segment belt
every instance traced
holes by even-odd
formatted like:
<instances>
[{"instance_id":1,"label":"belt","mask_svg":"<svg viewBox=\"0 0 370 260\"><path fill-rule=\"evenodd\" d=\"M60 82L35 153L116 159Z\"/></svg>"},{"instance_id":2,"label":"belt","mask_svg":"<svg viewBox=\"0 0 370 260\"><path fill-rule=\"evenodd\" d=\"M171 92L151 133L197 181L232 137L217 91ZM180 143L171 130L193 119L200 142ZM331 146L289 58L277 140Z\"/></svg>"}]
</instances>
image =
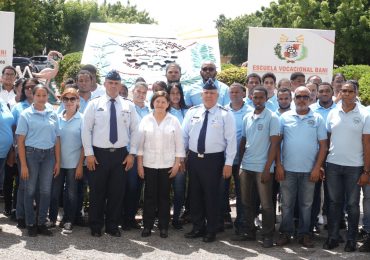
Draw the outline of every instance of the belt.
<instances>
[{"instance_id":1,"label":"belt","mask_svg":"<svg viewBox=\"0 0 370 260\"><path fill-rule=\"evenodd\" d=\"M190 150L189 151L189 152L201 159L203 159L209 157L218 156L216 155L224 154L224 152L210 153L203 154L194 152Z\"/></svg>"},{"instance_id":2,"label":"belt","mask_svg":"<svg viewBox=\"0 0 370 260\"><path fill-rule=\"evenodd\" d=\"M126 148L127 147L113 148L102 148L96 147L94 146L93 148L99 151L107 152L111 152L111 153L119 151L121 151L121 150Z\"/></svg>"},{"instance_id":3,"label":"belt","mask_svg":"<svg viewBox=\"0 0 370 260\"><path fill-rule=\"evenodd\" d=\"M28 146L24 147L26 148L26 151L30 151L43 152L49 152L54 150L54 147L47 149L41 149L33 147Z\"/></svg>"}]
</instances>

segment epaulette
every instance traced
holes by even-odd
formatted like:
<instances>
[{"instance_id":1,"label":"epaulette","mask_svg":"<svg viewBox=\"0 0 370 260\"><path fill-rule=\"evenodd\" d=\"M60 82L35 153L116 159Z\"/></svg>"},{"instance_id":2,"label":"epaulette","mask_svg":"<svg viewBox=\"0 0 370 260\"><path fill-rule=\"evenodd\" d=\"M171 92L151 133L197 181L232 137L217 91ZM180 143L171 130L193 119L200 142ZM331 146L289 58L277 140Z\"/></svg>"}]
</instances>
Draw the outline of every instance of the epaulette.
<instances>
[{"instance_id":1,"label":"epaulette","mask_svg":"<svg viewBox=\"0 0 370 260\"><path fill-rule=\"evenodd\" d=\"M123 99L128 101L132 103L133 103L133 100L130 99L125 97L122 97Z\"/></svg>"},{"instance_id":2,"label":"epaulette","mask_svg":"<svg viewBox=\"0 0 370 260\"><path fill-rule=\"evenodd\" d=\"M198 108L202 105L195 105L197 106L193 106L188 109L190 110L196 108Z\"/></svg>"},{"instance_id":3,"label":"epaulette","mask_svg":"<svg viewBox=\"0 0 370 260\"><path fill-rule=\"evenodd\" d=\"M97 96L91 99L92 100L93 100L101 97L102 96Z\"/></svg>"},{"instance_id":4,"label":"epaulette","mask_svg":"<svg viewBox=\"0 0 370 260\"><path fill-rule=\"evenodd\" d=\"M228 109L223 106L219 105L218 104L218 108L219 108L225 111L230 111Z\"/></svg>"}]
</instances>

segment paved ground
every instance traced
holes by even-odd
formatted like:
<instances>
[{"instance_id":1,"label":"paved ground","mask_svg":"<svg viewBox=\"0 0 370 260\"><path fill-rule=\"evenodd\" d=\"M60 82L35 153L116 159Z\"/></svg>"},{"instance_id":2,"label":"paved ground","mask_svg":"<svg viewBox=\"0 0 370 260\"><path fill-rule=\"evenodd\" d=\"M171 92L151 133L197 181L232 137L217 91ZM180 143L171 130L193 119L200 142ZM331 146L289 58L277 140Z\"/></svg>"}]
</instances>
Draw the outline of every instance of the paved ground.
<instances>
[{"instance_id":1,"label":"paved ground","mask_svg":"<svg viewBox=\"0 0 370 260\"><path fill-rule=\"evenodd\" d=\"M232 242L230 238L234 231L229 230L218 235L218 241L210 244L203 243L200 239L188 240L183 237L184 232L190 231L191 225L186 225L184 231L169 230L169 237L165 239L160 238L158 232L153 233L151 237L142 239L139 230L124 232L122 238L114 238L108 235L104 235L100 238L91 237L88 228L75 227L73 233L69 235L62 235L59 228L55 229L53 237L39 236L35 238L28 237L25 232L16 228L14 223L0 213L0 225L4 229L0 234L0 259L123 259L131 259L135 258L150 259L240 259L250 258L271 259L364 259L370 259L370 253L347 253L343 252L344 243L336 251L327 251L322 249L322 245L325 239L326 232L322 231L321 235L316 238L316 247L312 249L303 248L295 242L284 248L275 247L270 249L261 248L260 242ZM2 202L0 208L4 208Z\"/></svg>"}]
</instances>

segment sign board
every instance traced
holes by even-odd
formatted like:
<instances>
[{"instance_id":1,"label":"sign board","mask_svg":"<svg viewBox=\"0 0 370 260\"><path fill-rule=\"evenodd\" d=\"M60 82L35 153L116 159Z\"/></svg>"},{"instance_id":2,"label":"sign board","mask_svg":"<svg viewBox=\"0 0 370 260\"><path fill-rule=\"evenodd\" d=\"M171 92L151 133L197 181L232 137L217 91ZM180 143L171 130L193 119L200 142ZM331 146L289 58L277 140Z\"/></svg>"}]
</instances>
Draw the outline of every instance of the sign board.
<instances>
[{"instance_id":1,"label":"sign board","mask_svg":"<svg viewBox=\"0 0 370 260\"><path fill-rule=\"evenodd\" d=\"M14 28L14 24L15 16L14 12L6 12L0 11L0 25L1 23L0 30L1 39L0 42L0 71L3 71L2 70L5 66L12 65L13 53L13 48Z\"/></svg>"},{"instance_id":2,"label":"sign board","mask_svg":"<svg viewBox=\"0 0 370 260\"><path fill-rule=\"evenodd\" d=\"M176 31L159 25L135 24L101 23L91 23L85 45L81 64L93 64L99 69L100 75L104 77L111 69L116 69L120 74L127 86L131 87L135 82L138 77L143 77L149 84L161 80L166 81L165 76L165 69L167 64L171 62L176 62L181 66L182 72L181 80L183 84L192 84L200 79L200 69L203 61L213 61L219 69L221 69L217 29L209 29L195 28L191 30Z\"/></svg>"},{"instance_id":3,"label":"sign board","mask_svg":"<svg viewBox=\"0 0 370 260\"><path fill-rule=\"evenodd\" d=\"M312 75L317 75L321 77L323 81L331 82L333 70L333 65L335 38L335 31L331 30L298 29L284 28L264 28L250 27L249 32L248 59L248 73L256 73L262 76L265 72L271 72L275 74L278 80L282 78L290 78L290 75L295 72L301 72L306 75L306 79Z\"/></svg>"}]
</instances>

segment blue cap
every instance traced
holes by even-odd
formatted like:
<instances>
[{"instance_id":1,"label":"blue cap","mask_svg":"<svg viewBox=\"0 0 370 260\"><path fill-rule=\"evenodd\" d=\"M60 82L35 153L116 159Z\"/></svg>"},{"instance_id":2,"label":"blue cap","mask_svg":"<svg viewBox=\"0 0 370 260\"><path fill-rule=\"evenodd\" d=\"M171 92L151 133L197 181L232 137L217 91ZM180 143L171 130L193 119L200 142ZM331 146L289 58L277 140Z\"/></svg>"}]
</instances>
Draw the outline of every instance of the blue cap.
<instances>
[{"instance_id":1,"label":"blue cap","mask_svg":"<svg viewBox=\"0 0 370 260\"><path fill-rule=\"evenodd\" d=\"M108 72L105 78L109 80L121 81L121 78L119 74L116 70L110 70L112 71Z\"/></svg>"},{"instance_id":2,"label":"blue cap","mask_svg":"<svg viewBox=\"0 0 370 260\"><path fill-rule=\"evenodd\" d=\"M210 78L211 79L207 79L209 80L204 84L203 89L208 90L217 90L217 86L215 85L213 80Z\"/></svg>"}]
</instances>

